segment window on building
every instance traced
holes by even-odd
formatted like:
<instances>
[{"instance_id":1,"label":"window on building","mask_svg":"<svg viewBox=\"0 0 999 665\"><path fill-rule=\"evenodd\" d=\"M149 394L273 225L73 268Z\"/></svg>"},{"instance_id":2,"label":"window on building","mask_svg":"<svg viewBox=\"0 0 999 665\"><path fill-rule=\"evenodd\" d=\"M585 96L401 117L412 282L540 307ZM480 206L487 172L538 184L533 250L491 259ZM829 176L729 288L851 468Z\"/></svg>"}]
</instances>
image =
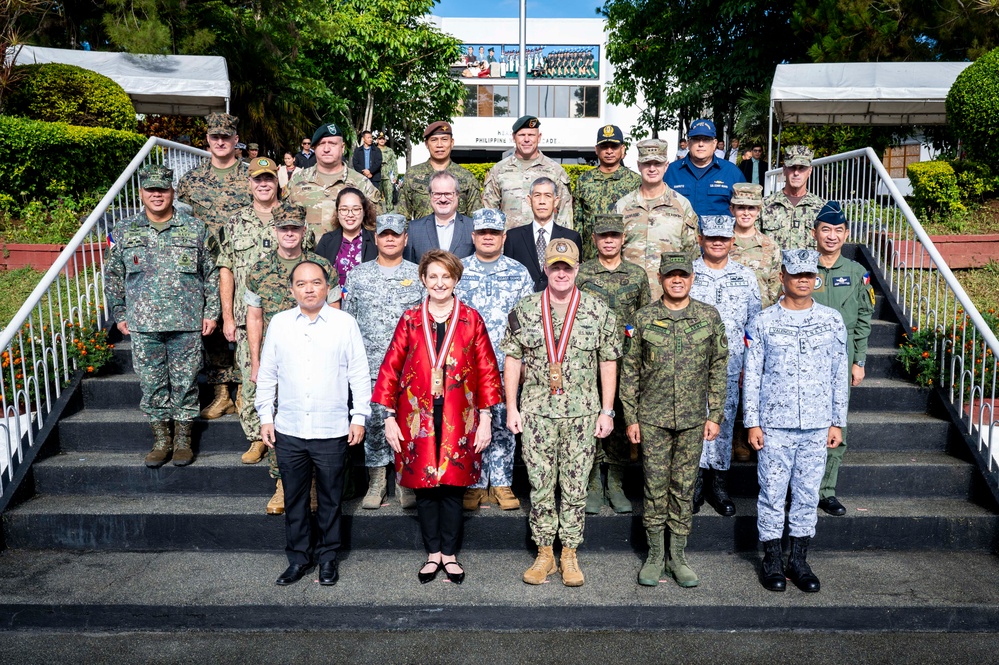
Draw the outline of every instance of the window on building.
<instances>
[{"instance_id":1,"label":"window on building","mask_svg":"<svg viewBox=\"0 0 999 665\"><path fill-rule=\"evenodd\" d=\"M907 178L907 165L920 161L920 144L909 144L907 145L890 147L885 150L883 161L885 167L891 178Z\"/></svg>"},{"instance_id":2,"label":"window on building","mask_svg":"<svg viewBox=\"0 0 999 665\"><path fill-rule=\"evenodd\" d=\"M598 118L600 111L600 86L539 86L527 85L526 113L541 118ZM517 115L518 101L518 86L466 85L466 96L463 117L513 117Z\"/></svg>"},{"instance_id":3,"label":"window on building","mask_svg":"<svg viewBox=\"0 0 999 665\"><path fill-rule=\"evenodd\" d=\"M509 117L516 116L519 92L517 86L471 85L466 85L466 97L462 116L467 117Z\"/></svg>"}]
</instances>

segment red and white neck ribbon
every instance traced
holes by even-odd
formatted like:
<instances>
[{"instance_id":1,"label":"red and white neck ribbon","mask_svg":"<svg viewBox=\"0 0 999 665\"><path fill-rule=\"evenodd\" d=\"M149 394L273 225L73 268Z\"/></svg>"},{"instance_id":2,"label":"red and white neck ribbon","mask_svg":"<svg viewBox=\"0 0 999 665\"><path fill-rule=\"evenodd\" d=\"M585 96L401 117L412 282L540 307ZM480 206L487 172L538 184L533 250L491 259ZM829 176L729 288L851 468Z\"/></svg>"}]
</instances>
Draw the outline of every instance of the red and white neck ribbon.
<instances>
[{"instance_id":1,"label":"red and white neck ribbon","mask_svg":"<svg viewBox=\"0 0 999 665\"><path fill-rule=\"evenodd\" d=\"M554 331L550 303L549 288L544 289L542 296L542 313L545 342L549 360L553 364L561 364L564 357L580 300L580 290L574 287L557 345L554 340Z\"/></svg>"},{"instance_id":2,"label":"red and white neck ribbon","mask_svg":"<svg viewBox=\"0 0 999 665\"><path fill-rule=\"evenodd\" d=\"M449 323L446 328L445 338L441 348L440 354L437 353L434 339L431 333L431 317L428 310L429 296L424 302L421 308L422 320L428 352L433 369L442 369L449 351L455 333L458 314L459 300L454 296L454 303Z\"/></svg>"}]
</instances>

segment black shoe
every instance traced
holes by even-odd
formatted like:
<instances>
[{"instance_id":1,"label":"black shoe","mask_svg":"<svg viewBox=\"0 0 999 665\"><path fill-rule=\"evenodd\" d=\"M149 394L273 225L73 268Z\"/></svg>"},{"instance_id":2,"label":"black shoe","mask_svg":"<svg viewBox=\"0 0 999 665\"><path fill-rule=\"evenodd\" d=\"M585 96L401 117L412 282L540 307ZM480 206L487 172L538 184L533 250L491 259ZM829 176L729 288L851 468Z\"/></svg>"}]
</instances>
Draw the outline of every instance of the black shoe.
<instances>
[{"instance_id":1,"label":"black shoe","mask_svg":"<svg viewBox=\"0 0 999 665\"><path fill-rule=\"evenodd\" d=\"M338 562L333 560L320 564L319 577L319 583L324 586L331 586L336 584L339 578L338 567Z\"/></svg>"},{"instance_id":2,"label":"black shoe","mask_svg":"<svg viewBox=\"0 0 999 665\"><path fill-rule=\"evenodd\" d=\"M294 584L298 581L313 568L313 564L292 564L276 579L276 584L283 586Z\"/></svg>"},{"instance_id":3,"label":"black shoe","mask_svg":"<svg viewBox=\"0 0 999 665\"><path fill-rule=\"evenodd\" d=\"M692 503L692 513L695 514L699 513L700 509L704 502L703 490L704 476L705 469L698 467L698 469L693 492Z\"/></svg>"},{"instance_id":4,"label":"black shoe","mask_svg":"<svg viewBox=\"0 0 999 665\"><path fill-rule=\"evenodd\" d=\"M835 496L824 498L819 500L818 507L828 514L834 516L843 516L847 513L845 506L842 505Z\"/></svg>"},{"instance_id":5,"label":"black shoe","mask_svg":"<svg viewBox=\"0 0 999 665\"><path fill-rule=\"evenodd\" d=\"M717 470L712 470L711 490L707 494L707 500L719 515L728 517L736 515L736 508L727 491L726 484L727 471Z\"/></svg>"},{"instance_id":6,"label":"black shoe","mask_svg":"<svg viewBox=\"0 0 999 665\"><path fill-rule=\"evenodd\" d=\"M421 584L426 584L434 580L442 567L442 563L428 560L421 567L421 572L418 572L418 579ZM426 573L422 572L422 568L429 564L435 564L436 566L432 571Z\"/></svg>"},{"instance_id":7,"label":"black shoe","mask_svg":"<svg viewBox=\"0 0 999 665\"><path fill-rule=\"evenodd\" d=\"M782 592L786 590L786 579L783 569L781 543L780 539L774 539L763 543L765 551L761 573L761 582L765 589L777 592Z\"/></svg>"},{"instance_id":8,"label":"black shoe","mask_svg":"<svg viewBox=\"0 0 999 665\"><path fill-rule=\"evenodd\" d=\"M456 561L443 564L444 570L448 580L453 583L460 585L464 581L465 573L463 569L458 573L453 573L448 570L448 566L453 565L458 566L460 570L462 568L461 564Z\"/></svg>"},{"instance_id":9,"label":"black shoe","mask_svg":"<svg viewBox=\"0 0 999 665\"><path fill-rule=\"evenodd\" d=\"M811 569L806 560L809 537L790 537L790 552L785 574L802 592L818 592L820 588L820 581Z\"/></svg>"}]
</instances>

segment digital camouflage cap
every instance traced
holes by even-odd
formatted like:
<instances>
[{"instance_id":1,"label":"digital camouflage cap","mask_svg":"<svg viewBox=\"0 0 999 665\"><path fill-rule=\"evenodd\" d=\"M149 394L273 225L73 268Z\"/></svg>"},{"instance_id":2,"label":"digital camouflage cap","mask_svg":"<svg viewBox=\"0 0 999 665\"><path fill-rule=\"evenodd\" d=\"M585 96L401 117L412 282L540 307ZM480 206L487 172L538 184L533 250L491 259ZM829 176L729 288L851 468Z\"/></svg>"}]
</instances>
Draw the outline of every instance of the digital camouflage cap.
<instances>
[{"instance_id":1,"label":"digital camouflage cap","mask_svg":"<svg viewBox=\"0 0 999 665\"><path fill-rule=\"evenodd\" d=\"M506 217L501 211L487 208L483 208L474 211L472 215L473 223L473 231L482 231L486 230L505 231L506 227Z\"/></svg>"},{"instance_id":2,"label":"digital camouflage cap","mask_svg":"<svg viewBox=\"0 0 999 665\"><path fill-rule=\"evenodd\" d=\"M593 233L597 235L608 233L615 233L624 234L624 226L623 215L615 213L607 213L605 214L596 214L594 218Z\"/></svg>"},{"instance_id":3,"label":"digital camouflage cap","mask_svg":"<svg viewBox=\"0 0 999 665\"><path fill-rule=\"evenodd\" d=\"M688 275L693 274L692 260L689 254L685 252L664 252L661 256L659 271L659 275L667 275L669 272L678 270L684 272Z\"/></svg>"},{"instance_id":4,"label":"digital camouflage cap","mask_svg":"<svg viewBox=\"0 0 999 665\"><path fill-rule=\"evenodd\" d=\"M816 250L806 249L790 249L782 251L782 267L786 273L792 275L806 273L817 273L819 254Z\"/></svg>"},{"instance_id":5,"label":"digital camouflage cap","mask_svg":"<svg viewBox=\"0 0 999 665\"><path fill-rule=\"evenodd\" d=\"M746 183L739 183L732 185L733 194L730 201L731 205L741 205L762 207L763 197L763 189L762 185Z\"/></svg>"},{"instance_id":6,"label":"digital camouflage cap","mask_svg":"<svg viewBox=\"0 0 999 665\"><path fill-rule=\"evenodd\" d=\"M635 144L638 150L638 163L658 162L662 163L666 163L670 160L667 152L668 146L665 141L658 139L646 139Z\"/></svg>"},{"instance_id":7,"label":"digital camouflage cap","mask_svg":"<svg viewBox=\"0 0 999 665\"><path fill-rule=\"evenodd\" d=\"M735 217L728 215L704 215L700 217L700 232L703 237L719 237L730 238L734 237Z\"/></svg>"},{"instance_id":8,"label":"digital camouflage cap","mask_svg":"<svg viewBox=\"0 0 999 665\"><path fill-rule=\"evenodd\" d=\"M215 112L206 116L206 133L209 135L233 136L237 134L238 117L225 113Z\"/></svg>"},{"instance_id":9,"label":"digital camouflage cap","mask_svg":"<svg viewBox=\"0 0 999 665\"><path fill-rule=\"evenodd\" d=\"M173 170L163 165L151 164L143 167L138 171L140 187L143 189L173 189Z\"/></svg>"},{"instance_id":10,"label":"digital camouflage cap","mask_svg":"<svg viewBox=\"0 0 999 665\"><path fill-rule=\"evenodd\" d=\"M271 225L275 227L293 226L300 227L306 226L306 215L305 208L287 201L284 201L271 209L272 217Z\"/></svg>"},{"instance_id":11,"label":"digital camouflage cap","mask_svg":"<svg viewBox=\"0 0 999 665\"><path fill-rule=\"evenodd\" d=\"M814 155L813 151L809 147L802 145L793 145L785 147L784 154L784 160L783 164L785 167L794 166L810 166Z\"/></svg>"}]
</instances>

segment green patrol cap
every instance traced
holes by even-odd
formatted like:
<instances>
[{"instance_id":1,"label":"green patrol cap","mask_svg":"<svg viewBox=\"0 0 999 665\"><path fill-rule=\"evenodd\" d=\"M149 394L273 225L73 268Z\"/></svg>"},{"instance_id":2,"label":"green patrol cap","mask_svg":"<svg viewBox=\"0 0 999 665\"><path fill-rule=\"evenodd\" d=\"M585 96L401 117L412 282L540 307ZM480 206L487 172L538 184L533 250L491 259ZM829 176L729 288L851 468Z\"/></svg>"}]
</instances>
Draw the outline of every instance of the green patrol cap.
<instances>
[{"instance_id":1,"label":"green patrol cap","mask_svg":"<svg viewBox=\"0 0 999 665\"><path fill-rule=\"evenodd\" d=\"M593 233L598 235L606 233L624 233L624 228L623 215L615 213L609 213L607 214L598 214L594 216L594 220Z\"/></svg>"},{"instance_id":2,"label":"green patrol cap","mask_svg":"<svg viewBox=\"0 0 999 665\"><path fill-rule=\"evenodd\" d=\"M205 117L206 123L206 133L209 135L233 136L237 134L238 117L225 113L214 112Z\"/></svg>"},{"instance_id":3,"label":"green patrol cap","mask_svg":"<svg viewBox=\"0 0 999 665\"><path fill-rule=\"evenodd\" d=\"M247 144L248 151L249 150L259 150L259 146L258 143L252 143L252 142Z\"/></svg>"},{"instance_id":4,"label":"green patrol cap","mask_svg":"<svg viewBox=\"0 0 999 665\"><path fill-rule=\"evenodd\" d=\"M809 147L802 145L793 145L785 148L784 153L784 160L783 164L785 167L794 166L810 166L814 155L813 151Z\"/></svg>"},{"instance_id":5,"label":"green patrol cap","mask_svg":"<svg viewBox=\"0 0 999 665\"><path fill-rule=\"evenodd\" d=\"M306 212L304 207L295 204L288 201L283 201L275 207L271 209L272 215L271 225L275 228L289 226L302 227L306 227Z\"/></svg>"},{"instance_id":6,"label":"green patrol cap","mask_svg":"<svg viewBox=\"0 0 999 665\"><path fill-rule=\"evenodd\" d=\"M540 126L540 121L535 117L530 115L526 115L517 119L517 120L513 125L513 134L525 128L534 129L538 129Z\"/></svg>"},{"instance_id":7,"label":"green patrol cap","mask_svg":"<svg viewBox=\"0 0 999 665\"><path fill-rule=\"evenodd\" d=\"M150 164L141 168L138 173L140 185L141 189L173 189L173 170L163 165L154 164Z\"/></svg>"},{"instance_id":8,"label":"green patrol cap","mask_svg":"<svg viewBox=\"0 0 999 665\"><path fill-rule=\"evenodd\" d=\"M678 270L684 272L688 275L693 274L692 262L689 254L685 252L664 252L661 256L659 275L665 275L672 271Z\"/></svg>"}]
</instances>

